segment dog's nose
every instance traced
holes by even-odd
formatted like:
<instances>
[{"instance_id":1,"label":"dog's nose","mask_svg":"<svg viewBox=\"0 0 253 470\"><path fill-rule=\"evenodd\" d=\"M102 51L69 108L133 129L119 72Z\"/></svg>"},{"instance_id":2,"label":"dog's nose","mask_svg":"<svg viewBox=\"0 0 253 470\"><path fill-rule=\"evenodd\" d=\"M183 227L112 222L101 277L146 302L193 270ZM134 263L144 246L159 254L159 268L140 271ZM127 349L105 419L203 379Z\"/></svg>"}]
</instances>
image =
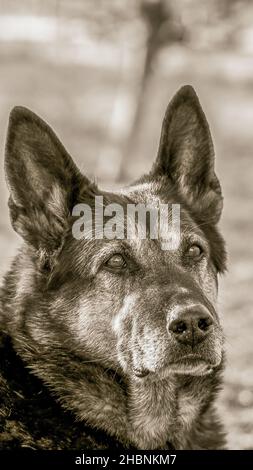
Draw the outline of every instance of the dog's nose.
<instances>
[{"instance_id":1,"label":"dog's nose","mask_svg":"<svg viewBox=\"0 0 253 470\"><path fill-rule=\"evenodd\" d=\"M170 333L180 342L184 344L193 346L200 343L205 340L211 331L213 322L212 317L206 309L199 308L199 309L192 308L190 309L183 309L177 313L177 317L170 322L168 326Z\"/></svg>"}]
</instances>

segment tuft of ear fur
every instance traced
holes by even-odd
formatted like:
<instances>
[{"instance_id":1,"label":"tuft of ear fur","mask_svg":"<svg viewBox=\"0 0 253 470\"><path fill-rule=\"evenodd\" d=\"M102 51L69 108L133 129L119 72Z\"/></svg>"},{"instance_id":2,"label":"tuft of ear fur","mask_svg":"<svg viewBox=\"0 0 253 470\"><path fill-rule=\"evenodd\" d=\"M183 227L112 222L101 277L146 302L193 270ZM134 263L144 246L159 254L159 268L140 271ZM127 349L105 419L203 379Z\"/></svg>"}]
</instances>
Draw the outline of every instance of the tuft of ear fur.
<instances>
[{"instance_id":1,"label":"tuft of ear fur","mask_svg":"<svg viewBox=\"0 0 253 470\"><path fill-rule=\"evenodd\" d=\"M15 107L10 114L5 157L5 172L10 194L9 203L11 222L16 232L22 236L24 240L42 253L52 253L61 246L63 234L67 227L70 214L81 183L89 185L89 181L80 173L73 161L50 127L34 113L23 107Z\"/></svg>"},{"instance_id":2,"label":"tuft of ear fur","mask_svg":"<svg viewBox=\"0 0 253 470\"><path fill-rule=\"evenodd\" d=\"M176 94L168 106L163 122L160 142L157 159L152 172L155 176L160 175L167 175L175 186L182 197L186 202L200 218L208 219L211 223L217 223L221 214L223 203L220 185L214 170L214 150L211 136L208 124L198 98L193 88L187 85L182 87Z\"/></svg>"}]
</instances>

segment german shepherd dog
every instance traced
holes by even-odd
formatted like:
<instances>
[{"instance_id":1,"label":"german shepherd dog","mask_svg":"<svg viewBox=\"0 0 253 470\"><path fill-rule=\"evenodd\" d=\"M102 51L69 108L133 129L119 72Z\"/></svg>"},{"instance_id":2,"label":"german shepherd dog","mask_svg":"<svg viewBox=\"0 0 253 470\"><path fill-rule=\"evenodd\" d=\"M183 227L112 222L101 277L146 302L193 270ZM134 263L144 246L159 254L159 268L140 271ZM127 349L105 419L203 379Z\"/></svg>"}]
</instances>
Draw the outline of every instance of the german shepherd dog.
<instances>
[{"instance_id":1,"label":"german shepherd dog","mask_svg":"<svg viewBox=\"0 0 253 470\"><path fill-rule=\"evenodd\" d=\"M217 228L222 209L221 188L214 169L214 151L208 124L196 94L191 86L184 86L177 92L167 109L163 123L157 159L149 173L122 191L110 192L100 190L82 174L49 126L27 108L15 107L11 112L7 138L5 166L7 183L10 193L9 204L12 227L25 241L4 280L1 295L0 323L1 327L0 426L1 449L28 447L36 449L120 448L131 449L224 449L226 436L216 414L214 401L220 387L224 361L223 334L217 310L217 278L225 269L226 254L223 240ZM75 217L71 213L75 204L86 203L94 210L94 198L103 195L104 203L129 204L147 204L157 201L166 204L180 204L181 243L176 250L163 250L159 239L76 239L71 232Z\"/></svg>"}]
</instances>

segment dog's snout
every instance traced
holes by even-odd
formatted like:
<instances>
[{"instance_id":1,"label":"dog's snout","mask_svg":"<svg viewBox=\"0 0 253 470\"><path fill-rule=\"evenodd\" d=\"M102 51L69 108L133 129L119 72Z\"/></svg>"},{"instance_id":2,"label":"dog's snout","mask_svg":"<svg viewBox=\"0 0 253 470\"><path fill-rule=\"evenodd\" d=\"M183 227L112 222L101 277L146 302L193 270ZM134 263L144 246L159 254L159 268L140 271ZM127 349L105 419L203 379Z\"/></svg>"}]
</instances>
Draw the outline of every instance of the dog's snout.
<instances>
[{"instance_id":1,"label":"dog's snout","mask_svg":"<svg viewBox=\"0 0 253 470\"><path fill-rule=\"evenodd\" d=\"M205 309L199 308L195 308L187 309L182 308L178 312L176 316L169 323L168 328L170 333L180 342L187 345L195 345L202 342L208 336L211 331L213 322L212 318L209 312Z\"/></svg>"}]
</instances>

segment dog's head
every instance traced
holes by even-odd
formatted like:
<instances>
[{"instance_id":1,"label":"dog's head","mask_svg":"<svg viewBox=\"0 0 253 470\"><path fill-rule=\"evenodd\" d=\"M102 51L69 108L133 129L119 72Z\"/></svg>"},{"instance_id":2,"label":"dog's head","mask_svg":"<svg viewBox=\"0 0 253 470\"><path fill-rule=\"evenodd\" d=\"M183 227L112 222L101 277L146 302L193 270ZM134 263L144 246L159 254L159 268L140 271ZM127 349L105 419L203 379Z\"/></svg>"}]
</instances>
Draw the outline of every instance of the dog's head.
<instances>
[{"instance_id":1,"label":"dog's head","mask_svg":"<svg viewBox=\"0 0 253 470\"><path fill-rule=\"evenodd\" d=\"M119 370L132 377L164 377L169 373L203 375L212 372L221 363L223 337L216 306L217 275L225 269L225 253L223 241L216 228L222 209L222 198L220 186L214 171L214 152L208 125L194 90L187 85L179 91L169 105L165 115L157 159L150 173L128 188L114 193L102 192L79 171L66 151L48 125L26 108L14 108L11 114L6 149L6 173L10 194L9 205L13 227L24 239L25 247L17 262L17 268L21 273L17 279L16 298L21 313L14 328L22 328L28 340L36 344L36 351L56 345L85 359L100 361L102 365ZM180 204L180 240L174 249L164 249L160 230L156 239L124 236L125 230L114 231L115 236L103 237L94 225L97 215L96 196L104 207L113 204L114 211L108 212L100 223L113 225L112 216L122 207L124 215L129 205L140 204L151 206L162 204ZM81 203L89 207L93 218L90 227L93 237L75 237L73 228L85 224L84 212L76 218Z\"/></svg>"}]
</instances>

